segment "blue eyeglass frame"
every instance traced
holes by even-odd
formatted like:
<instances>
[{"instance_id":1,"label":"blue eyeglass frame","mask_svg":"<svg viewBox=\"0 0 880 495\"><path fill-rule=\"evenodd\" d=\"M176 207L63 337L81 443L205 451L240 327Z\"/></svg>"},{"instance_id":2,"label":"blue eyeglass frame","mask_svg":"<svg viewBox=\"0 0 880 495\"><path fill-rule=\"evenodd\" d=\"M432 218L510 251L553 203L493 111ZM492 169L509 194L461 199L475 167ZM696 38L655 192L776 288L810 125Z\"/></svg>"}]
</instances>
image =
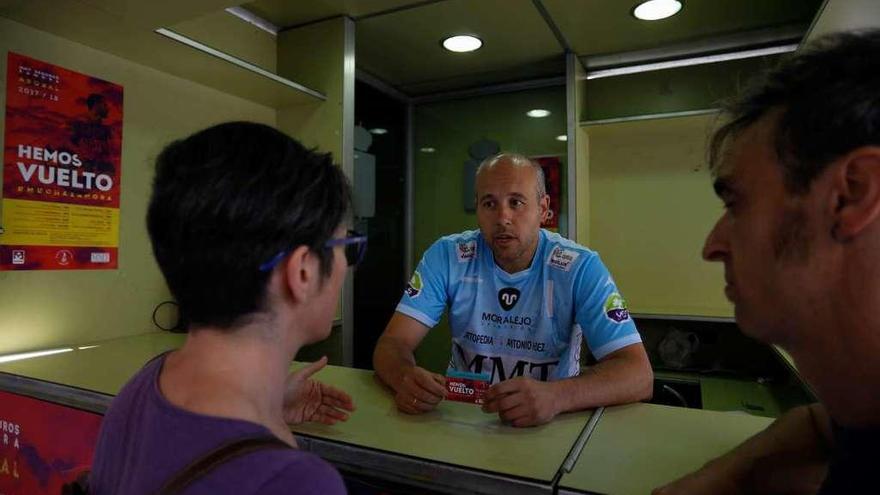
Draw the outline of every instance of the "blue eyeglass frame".
<instances>
[{"instance_id":1,"label":"blue eyeglass frame","mask_svg":"<svg viewBox=\"0 0 880 495\"><path fill-rule=\"evenodd\" d=\"M365 255L367 244L367 236L353 230L348 230L346 237L342 238L328 240L324 245L324 249L331 249L337 246L344 245L342 246L357 245L358 249L354 262L352 260L348 249L345 250L346 262L349 267L358 265L362 262ZM290 252L290 250L284 250L275 255L272 259L260 265L259 270L262 272L268 272L273 270Z\"/></svg>"}]
</instances>

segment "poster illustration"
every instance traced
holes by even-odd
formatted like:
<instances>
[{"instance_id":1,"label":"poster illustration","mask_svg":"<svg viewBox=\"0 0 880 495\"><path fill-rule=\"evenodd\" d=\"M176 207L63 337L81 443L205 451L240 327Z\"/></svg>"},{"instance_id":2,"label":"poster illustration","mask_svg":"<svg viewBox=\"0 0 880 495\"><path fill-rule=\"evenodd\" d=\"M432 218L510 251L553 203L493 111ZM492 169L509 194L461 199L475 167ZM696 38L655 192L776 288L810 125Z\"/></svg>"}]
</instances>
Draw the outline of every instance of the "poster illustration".
<instances>
[{"instance_id":1,"label":"poster illustration","mask_svg":"<svg viewBox=\"0 0 880 495\"><path fill-rule=\"evenodd\" d=\"M79 474L90 467L96 444L102 416L88 412L6 392L0 391L0 495L60 494L62 484L74 481Z\"/></svg>"},{"instance_id":2,"label":"poster illustration","mask_svg":"<svg viewBox=\"0 0 880 495\"><path fill-rule=\"evenodd\" d=\"M7 63L7 86L3 159L3 191L0 242L0 270L116 269L118 265L118 246L123 109L123 90L121 86L9 51Z\"/></svg>"},{"instance_id":3,"label":"poster illustration","mask_svg":"<svg viewBox=\"0 0 880 495\"><path fill-rule=\"evenodd\" d=\"M532 157L532 159L540 165L545 175L545 181L546 191L550 198L550 209L552 216L542 224L542 227L556 231L559 226L559 218L561 203L561 159L557 156Z\"/></svg>"}]
</instances>

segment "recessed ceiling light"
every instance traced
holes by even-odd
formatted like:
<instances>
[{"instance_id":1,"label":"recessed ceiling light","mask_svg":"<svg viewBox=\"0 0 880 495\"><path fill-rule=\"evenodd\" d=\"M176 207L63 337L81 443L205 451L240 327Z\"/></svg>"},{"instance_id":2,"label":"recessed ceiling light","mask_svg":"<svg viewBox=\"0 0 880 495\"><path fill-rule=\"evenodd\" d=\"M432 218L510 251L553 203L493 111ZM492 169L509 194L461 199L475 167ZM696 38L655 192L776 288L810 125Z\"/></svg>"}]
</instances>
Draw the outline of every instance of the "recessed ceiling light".
<instances>
[{"instance_id":1,"label":"recessed ceiling light","mask_svg":"<svg viewBox=\"0 0 880 495\"><path fill-rule=\"evenodd\" d=\"M420 147L420 152L427 153L433 153L437 150L435 148L431 147L422 147L421 149Z\"/></svg>"},{"instance_id":2,"label":"recessed ceiling light","mask_svg":"<svg viewBox=\"0 0 880 495\"><path fill-rule=\"evenodd\" d=\"M388 133L388 130L384 128L374 128L369 130L370 133L376 135L383 135Z\"/></svg>"},{"instance_id":3,"label":"recessed ceiling light","mask_svg":"<svg viewBox=\"0 0 880 495\"><path fill-rule=\"evenodd\" d=\"M636 6L633 11L633 15L638 19L650 21L664 19L672 16L678 13L682 7L681 1L677 0L648 0Z\"/></svg>"},{"instance_id":4,"label":"recessed ceiling light","mask_svg":"<svg viewBox=\"0 0 880 495\"><path fill-rule=\"evenodd\" d=\"M471 35L457 35L446 38L442 42L443 47L450 51L459 53L475 51L481 47L483 43L479 38Z\"/></svg>"},{"instance_id":5,"label":"recessed ceiling light","mask_svg":"<svg viewBox=\"0 0 880 495\"><path fill-rule=\"evenodd\" d=\"M544 109L532 109L525 114L528 116L534 118L541 118L549 116L552 113L548 110Z\"/></svg>"},{"instance_id":6,"label":"recessed ceiling light","mask_svg":"<svg viewBox=\"0 0 880 495\"><path fill-rule=\"evenodd\" d=\"M556 136L556 140L559 141L567 141L567 135L563 134L564 135L560 135Z\"/></svg>"}]
</instances>

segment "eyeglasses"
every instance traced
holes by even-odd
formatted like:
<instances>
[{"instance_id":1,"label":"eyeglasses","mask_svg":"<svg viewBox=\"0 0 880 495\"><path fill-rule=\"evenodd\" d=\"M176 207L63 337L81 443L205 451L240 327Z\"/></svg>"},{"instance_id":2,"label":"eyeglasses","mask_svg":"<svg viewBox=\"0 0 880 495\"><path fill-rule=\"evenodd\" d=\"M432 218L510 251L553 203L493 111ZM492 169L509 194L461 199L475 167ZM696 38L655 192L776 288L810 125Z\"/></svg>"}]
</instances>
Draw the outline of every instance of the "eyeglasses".
<instances>
[{"instance_id":1,"label":"eyeglasses","mask_svg":"<svg viewBox=\"0 0 880 495\"><path fill-rule=\"evenodd\" d=\"M365 255L367 244L367 236L359 233L353 230L348 230L346 237L337 239L330 239L324 244L324 248L330 250L337 246L345 246L345 253L346 261L348 266L355 266L361 263ZM259 270L263 272L268 272L272 270L289 254L290 250L284 250L275 255L272 259L260 265Z\"/></svg>"},{"instance_id":2,"label":"eyeglasses","mask_svg":"<svg viewBox=\"0 0 880 495\"><path fill-rule=\"evenodd\" d=\"M345 246L345 254L348 267L359 265L363 260L367 246L367 236L353 230L348 230L345 238L337 239L331 239L326 242L324 247L328 249L341 245Z\"/></svg>"}]
</instances>

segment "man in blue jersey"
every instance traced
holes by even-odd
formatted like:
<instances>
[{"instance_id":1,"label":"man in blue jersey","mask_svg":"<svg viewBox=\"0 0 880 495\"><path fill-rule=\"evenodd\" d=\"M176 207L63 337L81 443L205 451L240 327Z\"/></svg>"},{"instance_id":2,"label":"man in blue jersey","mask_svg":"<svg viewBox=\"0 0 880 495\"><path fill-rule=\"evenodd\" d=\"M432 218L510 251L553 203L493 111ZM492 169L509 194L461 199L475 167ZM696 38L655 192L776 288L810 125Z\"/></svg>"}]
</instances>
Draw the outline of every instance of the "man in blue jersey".
<instances>
[{"instance_id":1,"label":"man in blue jersey","mask_svg":"<svg viewBox=\"0 0 880 495\"><path fill-rule=\"evenodd\" d=\"M489 375L493 384L488 391L483 409L518 427L547 423L561 412L642 400L651 396L653 375L638 332L612 277L595 252L539 227L550 211L541 167L522 155L500 154L483 162L476 174L477 216L480 229L442 237L425 252L397 308L374 350L374 366L380 378L395 391L395 402L401 411L414 414L430 411L446 396L445 379L416 365L413 352L448 307L453 344L448 369ZM584 339L598 363L581 374L580 347Z\"/></svg>"}]
</instances>

